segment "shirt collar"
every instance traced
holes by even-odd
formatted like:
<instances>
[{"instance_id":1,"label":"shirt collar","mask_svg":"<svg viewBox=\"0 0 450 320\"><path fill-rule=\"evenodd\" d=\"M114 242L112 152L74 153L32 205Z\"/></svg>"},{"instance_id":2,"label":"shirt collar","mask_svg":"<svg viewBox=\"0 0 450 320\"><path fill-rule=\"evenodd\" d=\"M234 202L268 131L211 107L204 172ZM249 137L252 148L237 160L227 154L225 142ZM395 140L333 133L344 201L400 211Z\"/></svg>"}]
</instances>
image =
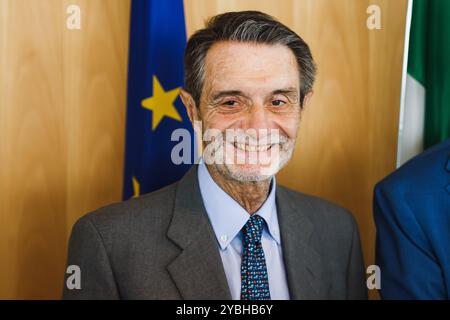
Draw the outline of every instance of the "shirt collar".
<instances>
[{"instance_id":1,"label":"shirt collar","mask_svg":"<svg viewBox=\"0 0 450 320\"><path fill-rule=\"evenodd\" d=\"M220 187L212 178L203 160L201 160L198 167L198 177L200 189L204 205L216 236L218 243L223 251L239 233L248 220L250 216L246 210ZM278 220L275 201L276 183L275 177L273 175L269 194L262 206L254 213L263 217L266 222L270 236L280 245L280 237Z\"/></svg>"}]
</instances>

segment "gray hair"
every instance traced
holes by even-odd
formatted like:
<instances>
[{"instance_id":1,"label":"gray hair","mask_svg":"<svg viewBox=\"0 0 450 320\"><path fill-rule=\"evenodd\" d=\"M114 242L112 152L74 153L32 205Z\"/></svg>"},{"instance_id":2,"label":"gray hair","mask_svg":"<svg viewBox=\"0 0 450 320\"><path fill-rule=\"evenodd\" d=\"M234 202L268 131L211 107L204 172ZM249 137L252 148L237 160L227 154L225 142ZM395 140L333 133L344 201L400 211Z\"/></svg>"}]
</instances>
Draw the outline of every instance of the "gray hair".
<instances>
[{"instance_id":1,"label":"gray hair","mask_svg":"<svg viewBox=\"0 0 450 320\"><path fill-rule=\"evenodd\" d=\"M314 83L316 72L316 66L309 48L305 41L293 31L272 17L264 13L257 11L244 11L240 12L230 12L217 15L208 20L204 29L201 29L194 33L188 40L184 56L185 78L185 88L192 96L198 108L200 105L200 99L204 81L204 71L205 59L207 52L215 42L224 41L253 42L255 43L274 44L279 44L284 45L291 49L296 58L300 75L300 104L302 107L305 95L311 91Z\"/></svg>"}]
</instances>

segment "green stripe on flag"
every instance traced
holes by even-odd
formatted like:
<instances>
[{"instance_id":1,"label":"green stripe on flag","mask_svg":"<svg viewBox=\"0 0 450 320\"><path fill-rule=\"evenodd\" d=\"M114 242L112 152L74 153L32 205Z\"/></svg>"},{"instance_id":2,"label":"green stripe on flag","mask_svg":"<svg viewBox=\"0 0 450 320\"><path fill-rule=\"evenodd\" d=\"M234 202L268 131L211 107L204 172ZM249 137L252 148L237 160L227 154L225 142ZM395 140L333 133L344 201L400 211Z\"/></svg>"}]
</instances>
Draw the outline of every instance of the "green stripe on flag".
<instances>
[{"instance_id":1,"label":"green stripe on flag","mask_svg":"<svg viewBox=\"0 0 450 320\"><path fill-rule=\"evenodd\" d=\"M424 86L426 91L425 122L425 132L424 140L425 148L442 141L450 137L450 0L414 0L412 18L408 63L408 73Z\"/></svg>"}]
</instances>

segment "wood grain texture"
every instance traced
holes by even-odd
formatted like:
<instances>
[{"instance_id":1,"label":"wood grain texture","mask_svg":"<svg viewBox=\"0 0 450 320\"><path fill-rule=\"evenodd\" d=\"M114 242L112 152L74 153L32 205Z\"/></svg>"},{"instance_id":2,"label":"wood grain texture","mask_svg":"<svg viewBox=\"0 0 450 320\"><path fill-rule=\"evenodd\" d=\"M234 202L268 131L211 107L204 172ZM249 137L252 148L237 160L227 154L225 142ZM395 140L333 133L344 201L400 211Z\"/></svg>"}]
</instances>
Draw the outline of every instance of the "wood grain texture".
<instances>
[{"instance_id":1,"label":"wood grain texture","mask_svg":"<svg viewBox=\"0 0 450 320\"><path fill-rule=\"evenodd\" d=\"M329 199L349 209L358 220L366 264L374 264L374 249L375 231L372 214L372 195L374 184L395 168L404 37L407 1L371 0L324 0L278 1L263 0L247 1L230 1L184 0L189 35L202 26L207 18L220 12L247 10L260 10L276 17L295 31L309 44L318 66L318 78L314 89L315 93L309 107L304 111L295 153L288 166L278 174L278 182L294 189ZM366 27L367 7L374 4L381 8L382 30L371 30ZM372 291L370 295L374 298L378 295Z\"/></svg>"},{"instance_id":2,"label":"wood grain texture","mask_svg":"<svg viewBox=\"0 0 450 320\"><path fill-rule=\"evenodd\" d=\"M82 215L101 206L121 199L125 125L126 80L130 0L0 0L0 298L19 299L37 299L60 298L68 238L73 222ZM407 0L286 0L280 1L184 0L188 35L202 26L205 18L221 12L251 9L264 11L275 16L299 33L310 44L319 68L313 103L304 111L296 153L289 166L278 175L279 182L295 189L325 197L350 209L358 220L367 264L373 264L374 236L371 204L373 184L395 167L403 40ZM82 16L82 30L66 30L66 7L70 4L80 4ZM366 27L366 9L369 4L378 4L382 11L382 30L369 31Z\"/></svg>"},{"instance_id":3,"label":"wood grain texture","mask_svg":"<svg viewBox=\"0 0 450 320\"><path fill-rule=\"evenodd\" d=\"M74 1L52 0L0 0L0 15L0 100L0 233L0 298L33 299L59 298L63 284L67 237L74 221L84 213L121 198L123 157L126 81L129 17L129 0L78 0ZM66 25L66 9L69 4L77 4L81 7L82 30L67 30Z\"/></svg>"}]
</instances>

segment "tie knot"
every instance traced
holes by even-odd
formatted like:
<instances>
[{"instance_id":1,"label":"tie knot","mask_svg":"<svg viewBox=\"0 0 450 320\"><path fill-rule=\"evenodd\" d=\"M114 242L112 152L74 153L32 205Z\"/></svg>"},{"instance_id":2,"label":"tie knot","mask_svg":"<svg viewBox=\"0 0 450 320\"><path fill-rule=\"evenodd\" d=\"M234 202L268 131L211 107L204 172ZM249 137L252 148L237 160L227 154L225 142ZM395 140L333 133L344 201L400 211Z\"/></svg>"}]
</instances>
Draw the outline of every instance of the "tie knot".
<instances>
[{"instance_id":1,"label":"tie knot","mask_svg":"<svg viewBox=\"0 0 450 320\"><path fill-rule=\"evenodd\" d=\"M252 215L243 228L244 242L247 243L259 243L261 240L262 233L264 226L265 222L263 218L261 216L257 215Z\"/></svg>"}]
</instances>

